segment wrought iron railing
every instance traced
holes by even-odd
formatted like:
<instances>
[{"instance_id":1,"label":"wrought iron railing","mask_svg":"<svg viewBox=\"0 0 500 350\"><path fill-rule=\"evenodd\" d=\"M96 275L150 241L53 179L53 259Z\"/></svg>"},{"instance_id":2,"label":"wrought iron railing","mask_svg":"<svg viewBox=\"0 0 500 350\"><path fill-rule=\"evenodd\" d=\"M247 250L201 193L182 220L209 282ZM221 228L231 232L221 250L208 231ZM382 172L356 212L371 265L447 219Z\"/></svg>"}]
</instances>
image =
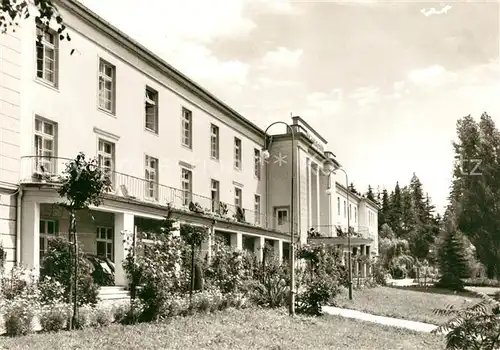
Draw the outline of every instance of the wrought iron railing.
<instances>
[{"instance_id":1,"label":"wrought iron railing","mask_svg":"<svg viewBox=\"0 0 500 350\"><path fill-rule=\"evenodd\" d=\"M148 203L152 203L175 209L188 211L233 222L238 222L284 233L289 233L289 222L281 222L282 225L277 226L278 220L274 215L270 216L251 210L241 208L225 202L201 195L137 177L115 171L107 171L112 184L111 194L117 195L126 198ZM41 183L56 184L62 182L62 177L67 166L73 159L57 157L25 156L21 158L21 183Z\"/></svg>"},{"instance_id":2,"label":"wrought iron railing","mask_svg":"<svg viewBox=\"0 0 500 350\"><path fill-rule=\"evenodd\" d=\"M308 237L312 238L319 237L347 237L347 226L337 225L318 225L310 227L308 231ZM371 234L369 228L365 226L359 226L350 226L350 231L351 237L358 238L373 238L373 234Z\"/></svg>"}]
</instances>

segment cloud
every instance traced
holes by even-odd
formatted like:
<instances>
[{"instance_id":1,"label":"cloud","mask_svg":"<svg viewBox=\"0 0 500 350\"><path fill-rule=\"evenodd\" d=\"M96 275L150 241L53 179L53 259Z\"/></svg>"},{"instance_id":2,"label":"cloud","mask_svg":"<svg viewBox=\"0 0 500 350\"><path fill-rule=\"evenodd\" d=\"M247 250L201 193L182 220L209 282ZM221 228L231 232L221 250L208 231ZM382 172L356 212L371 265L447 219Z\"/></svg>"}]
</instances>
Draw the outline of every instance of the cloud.
<instances>
[{"instance_id":1,"label":"cloud","mask_svg":"<svg viewBox=\"0 0 500 350\"><path fill-rule=\"evenodd\" d=\"M175 2L166 1L144 0L139 3L131 0L79 0L84 4L111 23L157 54L184 73L194 79L206 80L210 85L222 83L228 85L245 83L249 72L249 67L246 63L235 60L221 60L206 46L218 39L242 37L249 35L256 26L254 22L245 16L244 10L246 5L244 0L216 0L212 1L198 0L186 0Z\"/></svg>"},{"instance_id":2,"label":"cloud","mask_svg":"<svg viewBox=\"0 0 500 350\"><path fill-rule=\"evenodd\" d=\"M452 6L451 5L447 5L442 8L438 10L435 8L434 7L430 8L423 8L419 11L427 17L434 15L447 14L450 9L451 11Z\"/></svg>"},{"instance_id":3,"label":"cloud","mask_svg":"<svg viewBox=\"0 0 500 350\"><path fill-rule=\"evenodd\" d=\"M371 86L367 86L369 87L358 87L353 93L349 95L350 98L356 100L358 105L363 106L364 106L375 103L379 101L380 97L378 93L379 89L375 87Z\"/></svg>"},{"instance_id":4,"label":"cloud","mask_svg":"<svg viewBox=\"0 0 500 350\"><path fill-rule=\"evenodd\" d=\"M296 15L301 13L300 9L292 5L292 2L283 0L262 0L258 1L252 0L246 0L246 4L249 9L254 11L258 13L267 13L281 15Z\"/></svg>"},{"instance_id":5,"label":"cloud","mask_svg":"<svg viewBox=\"0 0 500 350\"><path fill-rule=\"evenodd\" d=\"M306 116L316 117L320 117L329 116L335 114L339 112L342 106L342 102L343 96L341 89L334 89L329 92L313 92L306 96L306 109L303 114Z\"/></svg>"},{"instance_id":6,"label":"cloud","mask_svg":"<svg viewBox=\"0 0 500 350\"><path fill-rule=\"evenodd\" d=\"M448 71L443 67L439 65L433 65L428 67L421 69L410 71L408 75L408 79L414 84L420 86L436 86L451 82L456 80L456 74L452 72Z\"/></svg>"},{"instance_id":7,"label":"cloud","mask_svg":"<svg viewBox=\"0 0 500 350\"><path fill-rule=\"evenodd\" d=\"M291 50L284 47L279 47L276 49L268 52L264 54L262 58L262 62L265 67L288 68L294 68L298 66L300 62L303 53L303 49Z\"/></svg>"},{"instance_id":8,"label":"cloud","mask_svg":"<svg viewBox=\"0 0 500 350\"><path fill-rule=\"evenodd\" d=\"M265 88L263 89L272 88L289 88L301 86L302 84L301 82L292 80L288 80L272 79L268 77L259 77L258 79L257 77L255 84L252 86L256 89L258 89Z\"/></svg>"}]
</instances>

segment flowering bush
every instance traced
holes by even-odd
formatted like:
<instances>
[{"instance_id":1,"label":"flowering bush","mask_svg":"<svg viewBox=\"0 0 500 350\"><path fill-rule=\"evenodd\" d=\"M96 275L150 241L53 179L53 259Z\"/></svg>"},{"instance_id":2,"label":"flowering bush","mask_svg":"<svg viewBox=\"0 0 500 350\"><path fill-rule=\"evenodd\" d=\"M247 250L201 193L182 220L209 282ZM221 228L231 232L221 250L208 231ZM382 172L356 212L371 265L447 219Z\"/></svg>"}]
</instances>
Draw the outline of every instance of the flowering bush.
<instances>
[{"instance_id":1,"label":"flowering bush","mask_svg":"<svg viewBox=\"0 0 500 350\"><path fill-rule=\"evenodd\" d=\"M77 329L83 329L88 328L93 326L95 322L94 323L95 315L94 316L95 311L94 308L89 305L84 305L79 308L74 326Z\"/></svg>"},{"instance_id":2,"label":"flowering bush","mask_svg":"<svg viewBox=\"0 0 500 350\"><path fill-rule=\"evenodd\" d=\"M0 314L2 314L7 335L12 336L24 335L33 331L33 320L35 316L35 312L39 309L39 292L36 282L36 275L30 270L25 269L21 267L15 267L9 272L3 272L0 278Z\"/></svg>"},{"instance_id":3,"label":"flowering bush","mask_svg":"<svg viewBox=\"0 0 500 350\"><path fill-rule=\"evenodd\" d=\"M183 284L181 272L182 264L182 252L184 247L184 243L181 238L168 233L157 236L154 242L150 244L145 244L139 241L139 249L142 250L142 254L135 254L134 250L129 248L128 253L123 265L126 272L129 278L135 285L130 287L141 286L137 294L144 307L141 317L141 320L146 321L154 320L165 316L164 314L168 309L167 305L173 294L180 292Z\"/></svg>"},{"instance_id":4,"label":"flowering bush","mask_svg":"<svg viewBox=\"0 0 500 350\"><path fill-rule=\"evenodd\" d=\"M41 278L38 284L38 288L40 292L40 302L44 305L49 305L53 304L62 303L66 300L65 297L65 287L58 281L54 279L49 276L44 276L46 277Z\"/></svg>"},{"instance_id":5,"label":"flowering bush","mask_svg":"<svg viewBox=\"0 0 500 350\"><path fill-rule=\"evenodd\" d=\"M113 317L112 308L108 307L96 307L94 310L93 319L91 325L95 327L99 327L108 326L113 322Z\"/></svg>"},{"instance_id":6,"label":"flowering bush","mask_svg":"<svg viewBox=\"0 0 500 350\"><path fill-rule=\"evenodd\" d=\"M248 267L251 266L246 258L246 253L242 251L238 251L234 248L227 246L222 241L216 241L213 247L213 253L211 263L207 266L205 274L207 285L216 288L225 294L240 291L244 281L249 279L251 274Z\"/></svg>"},{"instance_id":7,"label":"flowering bush","mask_svg":"<svg viewBox=\"0 0 500 350\"><path fill-rule=\"evenodd\" d=\"M305 246L298 252L298 256L307 262L305 269L301 277L300 283L303 287L297 296L296 305L298 312L315 315L322 315L321 306L333 301L333 299L340 291L339 287L346 283L343 278L345 278L337 249L323 245L313 247L309 246Z\"/></svg>"},{"instance_id":8,"label":"flowering bush","mask_svg":"<svg viewBox=\"0 0 500 350\"><path fill-rule=\"evenodd\" d=\"M139 300L134 300L129 303L116 306L113 309L113 317L115 322L122 324L134 324L138 322L140 316L143 311L143 306Z\"/></svg>"},{"instance_id":9,"label":"flowering bush","mask_svg":"<svg viewBox=\"0 0 500 350\"><path fill-rule=\"evenodd\" d=\"M54 237L49 239L48 244L48 251L45 255L41 263L40 274L42 279L49 277L64 286L64 293L66 300L69 293L70 285L71 267L73 263L70 258L69 248L70 244L67 239L60 237ZM78 296L77 300L79 306L88 304L92 305L96 305L98 301L98 286L94 281L92 275L92 267L89 261L85 258L80 246L78 254L79 258L78 263L78 291L77 289Z\"/></svg>"},{"instance_id":10,"label":"flowering bush","mask_svg":"<svg viewBox=\"0 0 500 350\"><path fill-rule=\"evenodd\" d=\"M56 332L64 329L69 318L71 313L71 305L64 303L58 302L60 303L52 303L43 305L40 311L40 323L43 330L49 332Z\"/></svg>"}]
</instances>

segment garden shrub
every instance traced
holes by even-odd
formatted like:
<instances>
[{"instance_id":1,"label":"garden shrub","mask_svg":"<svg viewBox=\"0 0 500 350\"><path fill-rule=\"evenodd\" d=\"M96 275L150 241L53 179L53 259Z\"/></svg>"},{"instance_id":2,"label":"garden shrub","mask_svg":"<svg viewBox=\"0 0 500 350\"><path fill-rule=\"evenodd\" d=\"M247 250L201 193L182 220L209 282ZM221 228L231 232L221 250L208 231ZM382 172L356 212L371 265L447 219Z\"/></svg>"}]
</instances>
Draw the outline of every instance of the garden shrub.
<instances>
[{"instance_id":1,"label":"garden shrub","mask_svg":"<svg viewBox=\"0 0 500 350\"><path fill-rule=\"evenodd\" d=\"M166 234L157 236L154 243L148 244L139 243L143 253L134 257L134 252L130 248L123 264L129 279L142 287L138 290L137 295L144 307L141 317L141 321L148 321L155 320L167 316L164 314L169 312L169 301L173 295L182 291L182 287L185 287L185 282L182 278L182 270L184 243L180 237L168 233Z\"/></svg>"},{"instance_id":2,"label":"garden shrub","mask_svg":"<svg viewBox=\"0 0 500 350\"><path fill-rule=\"evenodd\" d=\"M32 271L19 267L14 267L10 272L2 271L0 278L0 313L3 317L5 331L8 336L17 336L29 334L33 331L33 322L36 312L39 308L39 301L40 297L36 282L36 278Z\"/></svg>"},{"instance_id":3,"label":"garden shrub","mask_svg":"<svg viewBox=\"0 0 500 350\"><path fill-rule=\"evenodd\" d=\"M65 289L63 285L59 282L57 280L53 279L49 276L45 276L39 280L38 284L38 288L40 292L40 301L42 305L50 305L56 303L61 303L67 301L65 295Z\"/></svg>"},{"instance_id":4,"label":"garden shrub","mask_svg":"<svg viewBox=\"0 0 500 350\"><path fill-rule=\"evenodd\" d=\"M56 332L64 329L71 314L72 310L70 305L66 303L51 303L42 306L40 312L39 316L40 324L43 330L49 332Z\"/></svg>"},{"instance_id":5,"label":"garden shrub","mask_svg":"<svg viewBox=\"0 0 500 350\"><path fill-rule=\"evenodd\" d=\"M500 280L491 279L485 278L470 278L464 280L464 284L465 286L486 287L500 287Z\"/></svg>"},{"instance_id":6,"label":"garden shrub","mask_svg":"<svg viewBox=\"0 0 500 350\"><path fill-rule=\"evenodd\" d=\"M143 309L142 310L142 305L139 300L131 300L130 303L120 305L113 307L113 316L114 322L126 325L132 324L136 324L138 322Z\"/></svg>"},{"instance_id":7,"label":"garden shrub","mask_svg":"<svg viewBox=\"0 0 500 350\"><path fill-rule=\"evenodd\" d=\"M73 326L77 329L85 329L93 326L95 322L94 323L95 317L95 310L92 306L88 305L84 305L80 307L79 307L77 315L75 324Z\"/></svg>"},{"instance_id":8,"label":"garden shrub","mask_svg":"<svg viewBox=\"0 0 500 350\"><path fill-rule=\"evenodd\" d=\"M254 279L247 283L245 288L251 299L256 304L262 306L273 308L284 306L288 302L289 290L289 270L287 266L280 264L278 260L273 256L270 256L264 261L258 269L259 271L260 279L258 280Z\"/></svg>"},{"instance_id":9,"label":"garden shrub","mask_svg":"<svg viewBox=\"0 0 500 350\"><path fill-rule=\"evenodd\" d=\"M48 240L48 250L41 263L40 274L41 278L49 277L64 286L64 296L68 297L70 286L70 277L72 262L69 251L70 244L67 239L60 237L53 237ZM78 295L77 302L79 306L90 304L91 305L96 305L98 301L98 290L99 286L95 283L92 277L92 267L90 263L84 256L84 254L80 246L78 246L78 254L79 258L78 265L78 289L77 291Z\"/></svg>"},{"instance_id":10,"label":"garden shrub","mask_svg":"<svg viewBox=\"0 0 500 350\"><path fill-rule=\"evenodd\" d=\"M112 323L114 319L113 318L112 308L101 306L97 306L99 307L95 307L93 315L92 325L95 327L103 327L108 326Z\"/></svg>"},{"instance_id":11,"label":"garden shrub","mask_svg":"<svg viewBox=\"0 0 500 350\"><path fill-rule=\"evenodd\" d=\"M319 246L304 246L298 253L298 257L306 260L305 269L302 274L302 277L300 281L302 285L296 299L296 308L297 312L313 315L322 315L321 306L333 302L334 297L340 292L340 286L345 283L342 279L341 265L339 251L335 248L322 245Z\"/></svg>"}]
</instances>

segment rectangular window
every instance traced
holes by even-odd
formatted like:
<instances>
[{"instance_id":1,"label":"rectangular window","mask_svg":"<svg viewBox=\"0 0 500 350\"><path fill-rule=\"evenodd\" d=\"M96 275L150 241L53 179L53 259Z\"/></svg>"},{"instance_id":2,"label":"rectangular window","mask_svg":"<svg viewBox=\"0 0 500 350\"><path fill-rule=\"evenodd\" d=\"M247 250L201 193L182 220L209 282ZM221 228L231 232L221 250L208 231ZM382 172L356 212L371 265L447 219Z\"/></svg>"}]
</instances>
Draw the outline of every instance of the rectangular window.
<instances>
[{"instance_id":1,"label":"rectangular window","mask_svg":"<svg viewBox=\"0 0 500 350\"><path fill-rule=\"evenodd\" d=\"M39 251L40 263L48 250L48 239L55 236L58 232L58 221L54 220L39 220Z\"/></svg>"},{"instance_id":2,"label":"rectangular window","mask_svg":"<svg viewBox=\"0 0 500 350\"><path fill-rule=\"evenodd\" d=\"M183 201L183 205L188 206L191 201L192 203L192 171L184 168L183 167L181 171L182 181Z\"/></svg>"},{"instance_id":3,"label":"rectangular window","mask_svg":"<svg viewBox=\"0 0 500 350\"><path fill-rule=\"evenodd\" d=\"M183 107L182 112L182 144L190 149L192 149L192 112L189 110Z\"/></svg>"},{"instance_id":4,"label":"rectangular window","mask_svg":"<svg viewBox=\"0 0 500 350\"><path fill-rule=\"evenodd\" d=\"M241 146L241 141L240 139L235 137L234 140L234 167L239 170L241 170L242 151Z\"/></svg>"},{"instance_id":5,"label":"rectangular window","mask_svg":"<svg viewBox=\"0 0 500 350\"><path fill-rule=\"evenodd\" d=\"M220 182L212 179L211 182L211 206L212 212L216 212L217 213L219 212L220 192Z\"/></svg>"},{"instance_id":6,"label":"rectangular window","mask_svg":"<svg viewBox=\"0 0 500 350\"><path fill-rule=\"evenodd\" d=\"M350 221L352 218L352 204L349 204L349 211L348 213Z\"/></svg>"},{"instance_id":7,"label":"rectangular window","mask_svg":"<svg viewBox=\"0 0 500 350\"><path fill-rule=\"evenodd\" d=\"M99 61L99 87L98 85L99 93L99 108L100 108L110 113L115 113L115 95L116 91L115 82L116 67L101 59Z\"/></svg>"},{"instance_id":8,"label":"rectangular window","mask_svg":"<svg viewBox=\"0 0 500 350\"><path fill-rule=\"evenodd\" d=\"M237 187L235 187L234 192L235 193L234 202L235 207L241 207L242 209L242 189Z\"/></svg>"},{"instance_id":9,"label":"rectangular window","mask_svg":"<svg viewBox=\"0 0 500 350\"><path fill-rule=\"evenodd\" d=\"M357 207L354 207L354 221L356 224L357 220Z\"/></svg>"},{"instance_id":10,"label":"rectangular window","mask_svg":"<svg viewBox=\"0 0 500 350\"><path fill-rule=\"evenodd\" d=\"M347 209L346 202L344 199L343 204L343 210L344 218L348 217L347 216Z\"/></svg>"},{"instance_id":11,"label":"rectangular window","mask_svg":"<svg viewBox=\"0 0 500 350\"><path fill-rule=\"evenodd\" d=\"M44 173L55 174L57 169L56 168L56 124L39 118L35 118L34 142L35 152L36 171Z\"/></svg>"},{"instance_id":12,"label":"rectangular window","mask_svg":"<svg viewBox=\"0 0 500 350\"><path fill-rule=\"evenodd\" d=\"M277 209L276 212L277 224L278 228L280 226L286 225L288 222L288 209Z\"/></svg>"},{"instance_id":13,"label":"rectangular window","mask_svg":"<svg viewBox=\"0 0 500 350\"><path fill-rule=\"evenodd\" d=\"M36 50L37 70L36 74L38 78L54 86L57 86L57 68L58 52L57 48L58 44L58 34L51 30L47 30L37 27L36 32L37 39L36 44Z\"/></svg>"},{"instance_id":14,"label":"rectangular window","mask_svg":"<svg viewBox=\"0 0 500 350\"><path fill-rule=\"evenodd\" d=\"M214 159L218 160L219 158L219 127L215 125L211 124L211 158Z\"/></svg>"},{"instance_id":15,"label":"rectangular window","mask_svg":"<svg viewBox=\"0 0 500 350\"><path fill-rule=\"evenodd\" d=\"M158 200L158 159L145 155L145 169L146 191L146 198Z\"/></svg>"},{"instance_id":16,"label":"rectangular window","mask_svg":"<svg viewBox=\"0 0 500 350\"><path fill-rule=\"evenodd\" d=\"M260 180L261 176L261 154L259 149L254 149L254 173L256 178Z\"/></svg>"},{"instance_id":17,"label":"rectangular window","mask_svg":"<svg viewBox=\"0 0 500 350\"><path fill-rule=\"evenodd\" d=\"M109 178L113 184L114 182L115 160L115 144L111 142L101 139L99 139L98 144L98 165Z\"/></svg>"},{"instance_id":18,"label":"rectangular window","mask_svg":"<svg viewBox=\"0 0 500 350\"><path fill-rule=\"evenodd\" d=\"M255 217L255 223L256 225L260 225L261 223L261 199L260 195L255 195L254 205Z\"/></svg>"},{"instance_id":19,"label":"rectangular window","mask_svg":"<svg viewBox=\"0 0 500 350\"><path fill-rule=\"evenodd\" d=\"M342 215L341 214L341 208L340 197L337 197L337 206L338 216Z\"/></svg>"},{"instance_id":20,"label":"rectangular window","mask_svg":"<svg viewBox=\"0 0 500 350\"><path fill-rule=\"evenodd\" d=\"M96 240L97 252L97 256L102 258L106 258L114 262L113 241L113 227L97 227L97 236Z\"/></svg>"},{"instance_id":21,"label":"rectangular window","mask_svg":"<svg viewBox=\"0 0 500 350\"><path fill-rule=\"evenodd\" d=\"M153 88L146 87L145 94L145 127L147 130L157 134L158 132L158 92L152 89Z\"/></svg>"}]
</instances>

